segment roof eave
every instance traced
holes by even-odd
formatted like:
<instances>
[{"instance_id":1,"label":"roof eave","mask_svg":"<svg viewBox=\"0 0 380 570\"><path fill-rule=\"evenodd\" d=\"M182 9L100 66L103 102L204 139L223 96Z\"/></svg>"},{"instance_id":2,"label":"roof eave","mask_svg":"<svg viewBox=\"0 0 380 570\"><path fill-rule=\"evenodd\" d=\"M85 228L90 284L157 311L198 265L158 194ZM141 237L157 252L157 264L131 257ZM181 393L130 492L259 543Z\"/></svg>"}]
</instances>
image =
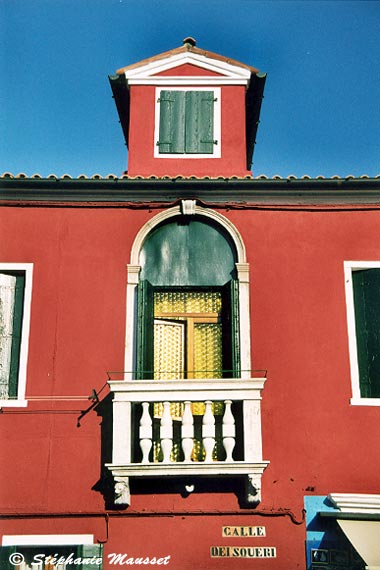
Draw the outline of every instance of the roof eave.
<instances>
[{"instance_id":1,"label":"roof eave","mask_svg":"<svg viewBox=\"0 0 380 570\"><path fill-rule=\"evenodd\" d=\"M117 206L123 204L138 207L148 207L153 204L168 205L183 199L196 199L202 204L222 207L227 204L240 208L259 207L294 207L329 206L333 208L345 206L380 208L380 177L374 178L299 179L295 178L279 179L246 179L230 178L208 179L163 178L157 179L143 178L80 179L0 178L0 205L36 205L47 204L64 206L71 203L84 204L95 206L106 203Z\"/></svg>"},{"instance_id":2,"label":"roof eave","mask_svg":"<svg viewBox=\"0 0 380 570\"><path fill-rule=\"evenodd\" d=\"M247 169L250 170L252 165L254 149L255 148L257 132L260 119L260 114L264 90L266 79L266 73L256 73L251 75L250 83L246 95L246 137L247 159Z\"/></svg>"},{"instance_id":3,"label":"roof eave","mask_svg":"<svg viewBox=\"0 0 380 570\"><path fill-rule=\"evenodd\" d=\"M124 136L126 145L128 148L129 138L129 129L130 107L130 94L128 84L124 75L116 75L112 76L108 76L116 106Z\"/></svg>"}]
</instances>

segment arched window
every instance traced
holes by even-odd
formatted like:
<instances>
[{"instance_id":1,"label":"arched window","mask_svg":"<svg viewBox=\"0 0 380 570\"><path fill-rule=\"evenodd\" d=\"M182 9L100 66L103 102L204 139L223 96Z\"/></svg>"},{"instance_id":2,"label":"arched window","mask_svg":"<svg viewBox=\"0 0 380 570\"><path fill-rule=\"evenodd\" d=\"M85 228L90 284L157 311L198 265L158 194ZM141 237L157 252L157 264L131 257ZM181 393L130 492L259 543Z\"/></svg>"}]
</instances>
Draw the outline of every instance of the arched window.
<instances>
[{"instance_id":1,"label":"arched window","mask_svg":"<svg viewBox=\"0 0 380 570\"><path fill-rule=\"evenodd\" d=\"M240 377L239 316L238 287L236 271L237 254L233 242L223 228L212 222L203 220L197 216L186 217L178 216L155 227L146 238L140 253L140 272L138 289L137 350L137 378L144 379L178 380L184 378L204 379L209 378Z\"/></svg>"},{"instance_id":2,"label":"arched window","mask_svg":"<svg viewBox=\"0 0 380 570\"><path fill-rule=\"evenodd\" d=\"M129 477L246 477L246 500L250 505L260 502L261 476L268 463L262 459L260 405L265 376L252 377L250 344L249 269L241 236L233 224L225 217L214 210L198 206L194 200L182 200L180 205L165 210L148 220L138 233L134 241L128 266L125 368L124 381L112 380L108 381L113 392L113 440L112 463L106 464L114 476L117 504L130 504Z\"/></svg>"}]
</instances>

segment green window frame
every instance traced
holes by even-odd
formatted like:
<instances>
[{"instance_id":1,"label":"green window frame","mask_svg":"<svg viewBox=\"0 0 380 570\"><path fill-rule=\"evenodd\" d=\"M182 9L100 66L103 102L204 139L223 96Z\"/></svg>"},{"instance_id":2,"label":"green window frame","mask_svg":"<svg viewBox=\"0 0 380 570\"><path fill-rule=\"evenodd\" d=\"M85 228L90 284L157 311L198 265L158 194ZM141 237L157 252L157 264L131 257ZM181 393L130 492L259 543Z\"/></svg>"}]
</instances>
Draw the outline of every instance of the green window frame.
<instances>
[{"instance_id":1,"label":"green window frame","mask_svg":"<svg viewBox=\"0 0 380 570\"><path fill-rule=\"evenodd\" d=\"M0 360L2 365L0 369L0 400L5 400L16 399L18 394L18 381L19 375L21 342L24 308L25 286L25 271L8 271L0 269Z\"/></svg>"},{"instance_id":2,"label":"green window frame","mask_svg":"<svg viewBox=\"0 0 380 570\"><path fill-rule=\"evenodd\" d=\"M352 273L355 324L357 356L359 375L360 394L362 398L380 398L380 268L370 268L366 269L355 269Z\"/></svg>"},{"instance_id":3,"label":"green window frame","mask_svg":"<svg viewBox=\"0 0 380 570\"><path fill-rule=\"evenodd\" d=\"M174 90L161 90L159 98L159 138L157 142L159 154L214 154L214 149L217 142L214 135L214 108L216 100L215 92L211 90L190 90L186 91Z\"/></svg>"}]
</instances>

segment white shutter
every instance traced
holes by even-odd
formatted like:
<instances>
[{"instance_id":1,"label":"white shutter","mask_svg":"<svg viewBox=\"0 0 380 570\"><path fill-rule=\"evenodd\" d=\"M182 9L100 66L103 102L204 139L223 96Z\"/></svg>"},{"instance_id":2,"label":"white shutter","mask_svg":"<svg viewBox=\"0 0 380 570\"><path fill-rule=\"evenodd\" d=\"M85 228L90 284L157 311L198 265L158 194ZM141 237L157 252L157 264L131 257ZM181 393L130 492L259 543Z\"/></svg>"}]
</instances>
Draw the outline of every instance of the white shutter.
<instances>
[{"instance_id":1,"label":"white shutter","mask_svg":"<svg viewBox=\"0 0 380 570\"><path fill-rule=\"evenodd\" d=\"M16 276L0 273L0 399L8 399L9 378L10 374L11 358L14 310L15 302Z\"/></svg>"}]
</instances>

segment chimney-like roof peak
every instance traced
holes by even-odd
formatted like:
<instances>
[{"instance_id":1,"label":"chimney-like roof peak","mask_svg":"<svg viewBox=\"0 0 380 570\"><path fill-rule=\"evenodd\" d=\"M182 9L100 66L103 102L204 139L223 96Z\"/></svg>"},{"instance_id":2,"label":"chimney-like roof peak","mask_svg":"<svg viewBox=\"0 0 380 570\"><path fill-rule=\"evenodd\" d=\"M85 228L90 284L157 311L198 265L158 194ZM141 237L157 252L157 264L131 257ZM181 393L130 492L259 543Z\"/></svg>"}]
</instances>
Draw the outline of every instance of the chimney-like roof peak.
<instances>
[{"instance_id":1,"label":"chimney-like roof peak","mask_svg":"<svg viewBox=\"0 0 380 570\"><path fill-rule=\"evenodd\" d=\"M196 40L192 37L188 36L190 37L186 37L183 41L183 45L187 47L192 47L196 46Z\"/></svg>"}]
</instances>

